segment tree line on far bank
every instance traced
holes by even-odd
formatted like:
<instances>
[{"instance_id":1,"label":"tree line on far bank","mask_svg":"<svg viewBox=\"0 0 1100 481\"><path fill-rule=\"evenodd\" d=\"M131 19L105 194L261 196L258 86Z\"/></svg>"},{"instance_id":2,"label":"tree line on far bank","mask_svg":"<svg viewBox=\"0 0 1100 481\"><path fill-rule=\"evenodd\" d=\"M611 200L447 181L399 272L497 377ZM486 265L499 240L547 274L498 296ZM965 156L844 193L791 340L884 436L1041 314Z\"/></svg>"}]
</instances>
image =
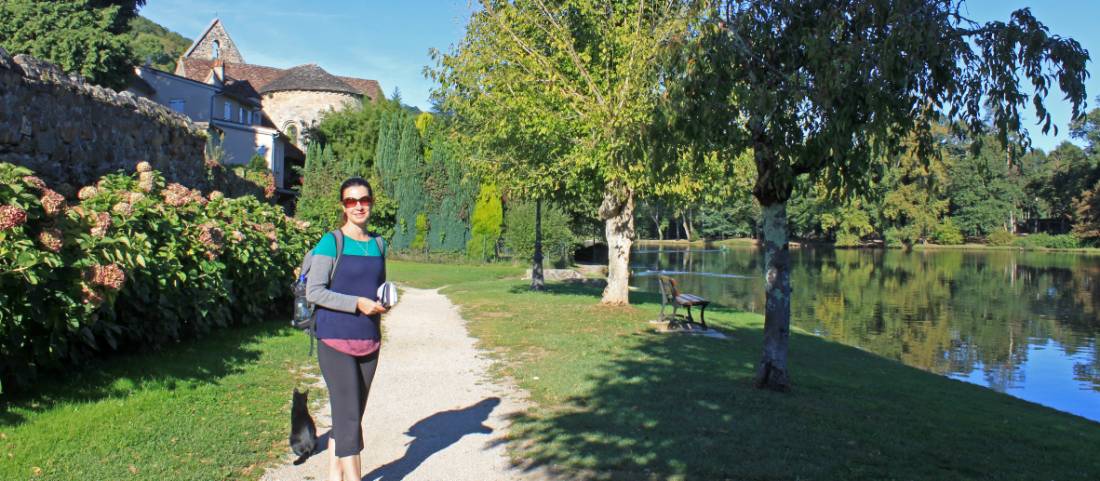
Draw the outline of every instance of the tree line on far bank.
<instances>
[{"instance_id":1,"label":"tree line on far bank","mask_svg":"<svg viewBox=\"0 0 1100 481\"><path fill-rule=\"evenodd\" d=\"M951 245L968 241L1000 245L1014 243L1037 247L1063 248L1093 246L1100 243L1100 136L1100 109L1095 109L1071 125L1071 136L1084 147L1065 140L1049 152L1001 144L991 136L952 135L947 126L939 125L934 134L939 151L925 159L912 152L890 155L879 160L883 167L866 190L845 198L836 198L824 183L803 175L797 179L788 209L792 236L804 240L829 242L846 247L882 242L888 247L927 243ZM672 197L641 200L636 219L641 239L717 239L758 237L760 233L760 206L744 189L741 194L714 201L688 203ZM743 183L756 174L750 164L745 168Z\"/></svg>"}]
</instances>

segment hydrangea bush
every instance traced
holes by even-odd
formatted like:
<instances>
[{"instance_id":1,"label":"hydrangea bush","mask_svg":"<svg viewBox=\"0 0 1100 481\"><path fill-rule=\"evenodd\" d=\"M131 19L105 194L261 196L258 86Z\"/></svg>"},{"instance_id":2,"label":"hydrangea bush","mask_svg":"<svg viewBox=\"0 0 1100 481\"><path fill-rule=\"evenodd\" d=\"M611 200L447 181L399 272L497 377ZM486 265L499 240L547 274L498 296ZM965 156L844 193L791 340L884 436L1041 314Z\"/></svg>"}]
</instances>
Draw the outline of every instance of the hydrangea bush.
<instances>
[{"instance_id":1,"label":"hydrangea bush","mask_svg":"<svg viewBox=\"0 0 1100 481\"><path fill-rule=\"evenodd\" d=\"M166 180L143 161L133 174L112 174L79 190L72 204L25 168L0 162L0 390L8 391L25 384L42 372L119 350L153 348L164 343L204 335L214 328L263 320L290 303L288 285L304 252L322 235L319 229L286 216L281 209L250 196L231 198L217 191L206 194Z\"/></svg>"}]
</instances>

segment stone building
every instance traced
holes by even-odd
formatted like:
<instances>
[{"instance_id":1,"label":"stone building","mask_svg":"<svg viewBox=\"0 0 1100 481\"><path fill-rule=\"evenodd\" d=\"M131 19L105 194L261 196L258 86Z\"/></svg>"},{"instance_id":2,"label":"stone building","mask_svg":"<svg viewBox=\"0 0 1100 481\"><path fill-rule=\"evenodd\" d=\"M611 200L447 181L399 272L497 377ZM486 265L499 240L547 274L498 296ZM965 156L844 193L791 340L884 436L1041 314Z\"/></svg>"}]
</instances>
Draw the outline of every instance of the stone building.
<instances>
[{"instance_id":1,"label":"stone building","mask_svg":"<svg viewBox=\"0 0 1100 481\"><path fill-rule=\"evenodd\" d=\"M180 58L174 73L161 72L147 66L137 68L138 74L146 83L130 89L186 114L194 121L207 123L209 129L221 141L229 163L246 163L255 153L264 156L275 175L277 186L286 193L298 181L291 166L303 164L307 131L317 123L326 111L337 110L382 98L381 88L376 80L333 75L317 65L309 64L283 69L247 63L219 19L214 19ZM209 86L204 94L196 94L200 89L196 84ZM201 106L207 101L209 108Z\"/></svg>"}]
</instances>

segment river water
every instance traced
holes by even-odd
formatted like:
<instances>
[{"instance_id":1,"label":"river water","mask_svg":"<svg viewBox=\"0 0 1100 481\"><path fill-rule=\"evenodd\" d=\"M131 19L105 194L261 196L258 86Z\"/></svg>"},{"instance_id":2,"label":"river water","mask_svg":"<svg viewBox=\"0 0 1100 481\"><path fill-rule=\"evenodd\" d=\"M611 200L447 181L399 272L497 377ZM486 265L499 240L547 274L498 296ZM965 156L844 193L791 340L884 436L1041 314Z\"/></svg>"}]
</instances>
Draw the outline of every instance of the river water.
<instances>
[{"instance_id":1,"label":"river water","mask_svg":"<svg viewBox=\"0 0 1100 481\"><path fill-rule=\"evenodd\" d=\"M806 331L929 371L976 384L1100 422L1100 353L1096 344L1100 331L1100 256L1067 253L943 250L906 252L899 250L844 250L806 247L792 250L792 324ZM658 292L656 273L663 272L677 279L682 290L709 298L715 304L763 313L764 297L761 256L756 248L703 249L647 248L636 250L632 256L632 284L645 291Z\"/></svg>"}]
</instances>

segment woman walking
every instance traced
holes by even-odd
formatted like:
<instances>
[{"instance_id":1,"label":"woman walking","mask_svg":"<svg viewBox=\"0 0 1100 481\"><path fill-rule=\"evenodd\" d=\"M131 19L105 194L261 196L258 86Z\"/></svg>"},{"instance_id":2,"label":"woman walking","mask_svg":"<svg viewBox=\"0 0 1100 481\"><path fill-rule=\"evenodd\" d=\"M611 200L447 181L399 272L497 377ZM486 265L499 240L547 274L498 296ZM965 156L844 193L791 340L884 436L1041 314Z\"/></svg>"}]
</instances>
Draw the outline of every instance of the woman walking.
<instances>
[{"instance_id":1,"label":"woman walking","mask_svg":"<svg viewBox=\"0 0 1100 481\"><path fill-rule=\"evenodd\" d=\"M313 250L314 257L307 283L307 299L316 305L316 332L318 339L318 361L328 389L332 416L329 481L358 481L362 477L360 454L364 445L361 425L373 377L377 366L380 343L380 317L387 309L377 301L377 290L386 279L384 242L366 232L374 198L371 186L362 178L354 177L346 180L340 187L340 202L343 209L343 222L341 228L343 249L337 263L337 240L334 232L327 233Z\"/></svg>"}]
</instances>

